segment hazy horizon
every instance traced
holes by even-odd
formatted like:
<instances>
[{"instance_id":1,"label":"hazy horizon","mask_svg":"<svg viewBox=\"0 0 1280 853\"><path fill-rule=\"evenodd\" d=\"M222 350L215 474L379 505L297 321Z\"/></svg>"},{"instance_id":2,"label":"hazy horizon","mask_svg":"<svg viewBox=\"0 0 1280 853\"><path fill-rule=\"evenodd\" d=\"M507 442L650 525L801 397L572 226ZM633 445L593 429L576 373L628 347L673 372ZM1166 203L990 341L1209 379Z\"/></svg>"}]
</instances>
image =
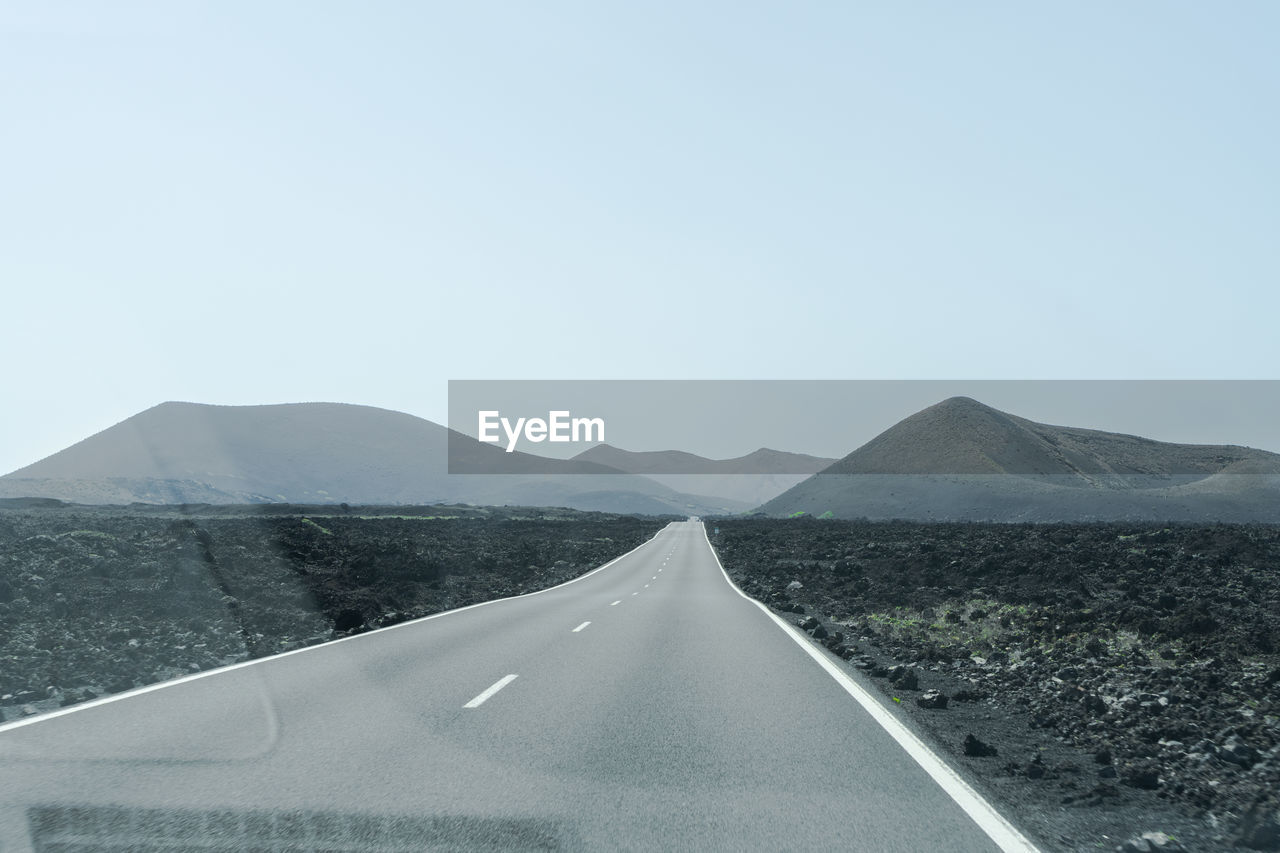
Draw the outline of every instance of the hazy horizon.
<instances>
[{"instance_id":1,"label":"hazy horizon","mask_svg":"<svg viewBox=\"0 0 1280 853\"><path fill-rule=\"evenodd\" d=\"M507 381L451 382L451 409L473 411L481 400L528 416L558 406L576 407L576 412L606 415L612 426L603 443L629 451L680 450L713 459L736 458L761 448L839 459L906 417L952 396L967 396L1006 413L1041 423L1130 434L1172 443L1240 445L1280 453L1280 381L1222 382L925 381L821 380L795 381ZM520 443L520 451L553 458L569 458L600 442L559 445ZM451 418L435 422L475 437L474 425ZM33 459L0 474L11 473L39 460Z\"/></svg>"}]
</instances>

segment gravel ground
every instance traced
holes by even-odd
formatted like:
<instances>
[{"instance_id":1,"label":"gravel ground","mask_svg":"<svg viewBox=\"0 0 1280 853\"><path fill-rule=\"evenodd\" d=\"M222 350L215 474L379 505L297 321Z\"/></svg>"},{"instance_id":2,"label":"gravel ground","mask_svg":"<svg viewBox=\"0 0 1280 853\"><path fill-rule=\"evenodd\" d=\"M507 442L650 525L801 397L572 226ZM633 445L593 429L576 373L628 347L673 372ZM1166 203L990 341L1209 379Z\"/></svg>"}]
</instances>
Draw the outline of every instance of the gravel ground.
<instances>
[{"instance_id":1,"label":"gravel ground","mask_svg":"<svg viewBox=\"0 0 1280 853\"><path fill-rule=\"evenodd\" d=\"M1280 849L1280 528L1265 526L1004 525L749 519L716 521L713 542L735 582L810 633L907 710L925 733L1051 850L1111 850L1147 831L1176 838L1161 848L1137 842L1128 849ZM667 520L561 510L313 507L94 508L10 502L0 508L0 719L9 719L194 672L320 642L475 602L556 585L630 549L652 535Z\"/></svg>"},{"instance_id":2,"label":"gravel ground","mask_svg":"<svg viewBox=\"0 0 1280 853\"><path fill-rule=\"evenodd\" d=\"M1280 634L1280 529L1269 526L1191 526L928 524L819 521L719 520L715 543L728 572L742 588L801 626L911 711L927 732L1045 842L1063 850L1111 849L1144 831L1164 831L1187 849L1280 849L1280 660L1274 645Z\"/></svg>"},{"instance_id":3,"label":"gravel ground","mask_svg":"<svg viewBox=\"0 0 1280 853\"><path fill-rule=\"evenodd\" d=\"M419 508L262 507L214 508L98 508L10 502L0 508L0 720L11 719L217 667L314 644L481 601L554 586L642 543L667 522L663 519L561 510L493 509L442 506Z\"/></svg>"}]
</instances>

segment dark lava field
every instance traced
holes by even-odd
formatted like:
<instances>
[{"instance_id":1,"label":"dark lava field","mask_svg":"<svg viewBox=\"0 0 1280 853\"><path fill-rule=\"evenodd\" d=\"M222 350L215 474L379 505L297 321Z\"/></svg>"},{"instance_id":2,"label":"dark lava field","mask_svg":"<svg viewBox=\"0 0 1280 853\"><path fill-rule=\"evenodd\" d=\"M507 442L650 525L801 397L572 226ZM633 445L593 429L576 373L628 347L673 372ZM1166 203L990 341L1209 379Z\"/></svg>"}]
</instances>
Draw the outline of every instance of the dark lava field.
<instances>
[{"instance_id":1,"label":"dark lava field","mask_svg":"<svg viewBox=\"0 0 1280 853\"><path fill-rule=\"evenodd\" d=\"M0 501L0 721L220 666L282 652L449 609L557 585L646 541L670 519L548 509L439 506L382 508L302 507L283 505L165 508L85 507L49 501Z\"/></svg>"},{"instance_id":2,"label":"dark lava field","mask_svg":"<svg viewBox=\"0 0 1280 853\"><path fill-rule=\"evenodd\" d=\"M842 658L902 707L915 727L1053 850L1113 850L1146 831L1175 837L1162 848L1135 842L1131 850L1280 850L1280 528L1260 525L948 524L738 518L713 521L713 543L733 581ZM0 501L0 720L9 720L171 678L321 642L476 602L546 588L581 574L644 542L670 519L529 508L290 506L87 507L35 500Z\"/></svg>"},{"instance_id":3,"label":"dark lava field","mask_svg":"<svg viewBox=\"0 0 1280 853\"><path fill-rule=\"evenodd\" d=\"M1280 530L1274 526L939 524L800 520L718 520L713 542L733 580L869 676L958 764L970 770L1030 826L1065 849L1111 849L1142 831L1165 832L1187 849L1280 849Z\"/></svg>"}]
</instances>

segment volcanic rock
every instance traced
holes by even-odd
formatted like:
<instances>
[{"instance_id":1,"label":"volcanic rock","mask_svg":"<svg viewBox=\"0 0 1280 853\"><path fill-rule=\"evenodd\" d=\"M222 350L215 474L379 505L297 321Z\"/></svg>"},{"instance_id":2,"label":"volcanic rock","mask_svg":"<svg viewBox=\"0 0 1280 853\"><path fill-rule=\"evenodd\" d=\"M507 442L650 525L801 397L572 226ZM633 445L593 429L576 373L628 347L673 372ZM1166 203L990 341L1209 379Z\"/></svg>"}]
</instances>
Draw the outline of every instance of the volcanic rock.
<instances>
[{"instance_id":1,"label":"volcanic rock","mask_svg":"<svg viewBox=\"0 0 1280 853\"><path fill-rule=\"evenodd\" d=\"M927 690L922 695L917 698L917 703L921 708L942 710L946 709L948 700L946 696L937 690Z\"/></svg>"},{"instance_id":2,"label":"volcanic rock","mask_svg":"<svg viewBox=\"0 0 1280 853\"><path fill-rule=\"evenodd\" d=\"M1183 853L1187 849L1176 840L1162 832L1146 832L1141 835L1130 839L1116 849L1121 853Z\"/></svg>"},{"instance_id":3,"label":"volcanic rock","mask_svg":"<svg viewBox=\"0 0 1280 853\"><path fill-rule=\"evenodd\" d=\"M998 755L998 749L995 747L984 742L971 733L965 736L962 747L964 755L971 757L993 757Z\"/></svg>"},{"instance_id":4,"label":"volcanic rock","mask_svg":"<svg viewBox=\"0 0 1280 853\"><path fill-rule=\"evenodd\" d=\"M1255 803L1243 817L1236 838L1236 843L1249 849L1272 851L1280 850L1280 807L1273 803L1266 805Z\"/></svg>"}]
</instances>

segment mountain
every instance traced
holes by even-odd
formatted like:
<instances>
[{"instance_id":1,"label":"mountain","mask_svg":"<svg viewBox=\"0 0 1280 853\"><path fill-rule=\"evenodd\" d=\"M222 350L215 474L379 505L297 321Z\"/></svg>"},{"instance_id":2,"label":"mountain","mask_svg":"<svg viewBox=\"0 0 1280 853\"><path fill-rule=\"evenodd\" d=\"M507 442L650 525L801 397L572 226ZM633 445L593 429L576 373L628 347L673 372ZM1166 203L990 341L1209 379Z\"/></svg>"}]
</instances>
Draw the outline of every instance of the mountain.
<instances>
[{"instance_id":1,"label":"mountain","mask_svg":"<svg viewBox=\"0 0 1280 853\"><path fill-rule=\"evenodd\" d=\"M966 397L954 397L908 417L837 462L760 507L765 514L786 516L801 512L839 517L895 518L927 520L1062 521L1113 520L1280 521L1280 455L1242 446L1173 444L1130 435L1037 423L990 407Z\"/></svg>"},{"instance_id":2,"label":"mountain","mask_svg":"<svg viewBox=\"0 0 1280 853\"><path fill-rule=\"evenodd\" d=\"M682 451L628 451L605 444L599 444L574 456L574 461L596 463L633 474L722 474L745 475L780 474L812 474L824 469L837 460L763 448L743 456L722 460L715 460Z\"/></svg>"},{"instance_id":3,"label":"mountain","mask_svg":"<svg viewBox=\"0 0 1280 853\"><path fill-rule=\"evenodd\" d=\"M472 463L505 452L415 416L373 407L331 403L308 403L255 406L218 406L168 401L145 411L46 458L0 478L0 497L48 497L80 503L247 503L272 502L382 504L461 503L539 505L622 512L697 514L744 509L741 503L681 494L661 484L588 461L556 460L518 453L504 456L505 470L526 473L501 475L449 475L448 454Z\"/></svg>"},{"instance_id":4,"label":"mountain","mask_svg":"<svg viewBox=\"0 0 1280 853\"><path fill-rule=\"evenodd\" d=\"M573 457L573 461L598 464L629 473L643 475L680 492L715 496L756 506L780 494L833 463L833 459L762 448L740 457L718 460L680 451L628 451L605 444L599 444Z\"/></svg>"}]
</instances>

